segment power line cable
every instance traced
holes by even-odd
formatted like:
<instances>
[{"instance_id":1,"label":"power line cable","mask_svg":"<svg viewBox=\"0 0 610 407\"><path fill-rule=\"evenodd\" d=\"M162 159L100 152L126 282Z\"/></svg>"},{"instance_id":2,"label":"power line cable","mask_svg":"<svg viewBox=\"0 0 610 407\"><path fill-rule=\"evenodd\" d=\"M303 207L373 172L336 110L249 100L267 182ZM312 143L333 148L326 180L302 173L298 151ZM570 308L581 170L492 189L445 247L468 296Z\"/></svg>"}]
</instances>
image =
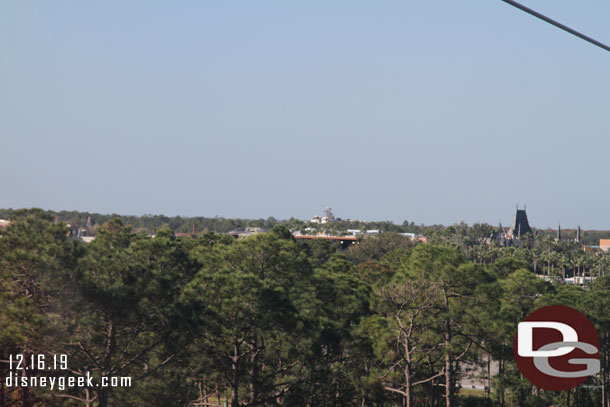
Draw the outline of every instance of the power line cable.
<instances>
[{"instance_id":1,"label":"power line cable","mask_svg":"<svg viewBox=\"0 0 610 407\"><path fill-rule=\"evenodd\" d=\"M610 52L610 46L604 44L567 26L554 20L523 5L512 0L501 0L504 2L540 19L561 29L584 40L597 46L605 50Z\"/></svg>"}]
</instances>

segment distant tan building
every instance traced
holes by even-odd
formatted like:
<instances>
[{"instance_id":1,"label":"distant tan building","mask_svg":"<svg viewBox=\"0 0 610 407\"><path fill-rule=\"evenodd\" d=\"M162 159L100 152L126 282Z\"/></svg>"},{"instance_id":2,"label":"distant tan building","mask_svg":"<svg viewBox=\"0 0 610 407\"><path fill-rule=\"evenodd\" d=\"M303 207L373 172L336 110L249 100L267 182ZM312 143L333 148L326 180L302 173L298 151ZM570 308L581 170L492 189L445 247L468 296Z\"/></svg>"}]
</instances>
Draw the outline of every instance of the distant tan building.
<instances>
[{"instance_id":1,"label":"distant tan building","mask_svg":"<svg viewBox=\"0 0 610 407\"><path fill-rule=\"evenodd\" d=\"M600 239L599 244L600 249L604 251L606 251L610 250L610 239Z\"/></svg>"},{"instance_id":2,"label":"distant tan building","mask_svg":"<svg viewBox=\"0 0 610 407\"><path fill-rule=\"evenodd\" d=\"M335 221L335 218L332 212L332 208L328 207L327 207L324 212L325 212L325 216L321 217L317 215L313 217L313 219L309 222L311 223L324 224Z\"/></svg>"},{"instance_id":3,"label":"distant tan building","mask_svg":"<svg viewBox=\"0 0 610 407\"><path fill-rule=\"evenodd\" d=\"M10 224L10 221L2 219L0 219L0 227L5 228Z\"/></svg>"}]
</instances>

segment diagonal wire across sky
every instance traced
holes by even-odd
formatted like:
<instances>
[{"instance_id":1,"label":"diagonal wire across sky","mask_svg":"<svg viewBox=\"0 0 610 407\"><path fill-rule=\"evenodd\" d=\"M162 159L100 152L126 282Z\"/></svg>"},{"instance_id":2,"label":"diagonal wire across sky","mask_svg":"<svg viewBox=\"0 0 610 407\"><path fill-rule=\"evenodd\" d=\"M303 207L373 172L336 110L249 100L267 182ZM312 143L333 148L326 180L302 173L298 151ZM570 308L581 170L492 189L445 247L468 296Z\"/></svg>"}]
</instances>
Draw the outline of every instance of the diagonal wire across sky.
<instances>
[{"instance_id":1,"label":"diagonal wire across sky","mask_svg":"<svg viewBox=\"0 0 610 407\"><path fill-rule=\"evenodd\" d=\"M595 45L605 50L610 52L610 46L609 46L594 39L571 28L544 15L519 3L515 1L511 0L502 0L502 1L519 9L542 20L559 28L590 43Z\"/></svg>"},{"instance_id":2,"label":"diagonal wire across sky","mask_svg":"<svg viewBox=\"0 0 610 407\"><path fill-rule=\"evenodd\" d=\"M565 24L610 46L609 0L517 0L564 24L552 28L494 1L456 2L410 2L391 0L375 3L351 0L298 2L186 2L175 3L138 1L92 3L0 2L0 208L41 207L45 209L131 214L154 214L238 218L310 219L328 205L341 218L434 224L510 222L515 202L527 203L530 223L537 227L577 227L610 230L610 178L608 174L610 84L608 55L555 31Z\"/></svg>"}]
</instances>

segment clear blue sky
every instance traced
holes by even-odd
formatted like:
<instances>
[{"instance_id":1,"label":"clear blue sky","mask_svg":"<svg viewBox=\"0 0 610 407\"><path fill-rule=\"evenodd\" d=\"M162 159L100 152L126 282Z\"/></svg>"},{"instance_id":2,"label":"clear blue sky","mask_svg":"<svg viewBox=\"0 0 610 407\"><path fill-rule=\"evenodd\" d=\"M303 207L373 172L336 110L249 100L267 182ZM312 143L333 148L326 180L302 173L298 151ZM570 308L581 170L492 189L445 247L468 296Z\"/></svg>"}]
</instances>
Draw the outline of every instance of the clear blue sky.
<instances>
[{"instance_id":1,"label":"clear blue sky","mask_svg":"<svg viewBox=\"0 0 610 407\"><path fill-rule=\"evenodd\" d=\"M531 225L596 228L610 228L610 54L497 0L445 1L217 1L0 2L0 207L36 207L109 213L241 217L309 218L331 205L337 217L423 223L485 222L510 224L516 204L526 204ZM610 2L603 0L522 0L525 4L602 41L610 44Z\"/></svg>"}]
</instances>

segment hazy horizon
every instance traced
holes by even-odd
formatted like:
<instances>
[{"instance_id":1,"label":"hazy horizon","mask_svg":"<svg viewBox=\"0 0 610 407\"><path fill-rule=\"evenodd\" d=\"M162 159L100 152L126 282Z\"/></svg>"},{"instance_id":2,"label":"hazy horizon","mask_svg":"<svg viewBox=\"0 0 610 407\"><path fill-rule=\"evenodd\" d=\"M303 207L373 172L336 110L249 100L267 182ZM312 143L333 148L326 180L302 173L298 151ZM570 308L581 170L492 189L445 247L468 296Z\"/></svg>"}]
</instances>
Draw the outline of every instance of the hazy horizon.
<instances>
[{"instance_id":1,"label":"hazy horizon","mask_svg":"<svg viewBox=\"0 0 610 407\"><path fill-rule=\"evenodd\" d=\"M149 216L164 216L169 218L173 217L192 218L202 217L203 218L219 218L249 220L254 220L267 219L272 217L279 221L287 221L293 218L302 221L310 221L315 215L324 216L323 210L320 211L307 218L301 218L294 216L284 217L279 217L271 215L267 216L259 217L227 216L194 214L195 215L157 213L144 213L138 214L130 213L108 212L102 212L72 209L37 208L45 211L60 212L64 211L69 212L76 211L76 212L93 214L105 216L113 215L142 217ZM491 222L483 221L466 222L461 220L449 223L431 223L419 222L413 219L408 219L398 220L377 218L361 219L342 217L333 211L333 214L338 218L344 221L351 220L365 222L391 222L397 225L402 225L404 221L414 222L416 226L434 226L438 225L447 226L455 225L464 222L469 226L471 226L476 223L487 223L494 227L500 224L505 228L510 226L514 219L514 215L509 219L499 221L495 223ZM594 230L601 231L610 229L589 228L585 228L580 225L566 225L562 224L545 226L539 226L532 222L528 214L528 221L531 227L540 230L557 230L557 226L561 226L561 230L575 230L580 226L582 230ZM35 209L35 207L27 208L0 208L0 210L6 210ZM519 209L523 209L522 205Z\"/></svg>"},{"instance_id":2,"label":"hazy horizon","mask_svg":"<svg viewBox=\"0 0 610 407\"><path fill-rule=\"evenodd\" d=\"M239 218L309 219L331 205L339 218L450 225L461 221L511 224L516 204L527 207L530 224L540 229L558 227L610 230L608 159L610 152L610 54L499 1L405 3L391 0L379 4L362 1L287 3L272 1L226 3L102 2L3 2L0 7L0 132L3 153L0 160L0 207L22 207L140 215L145 214ZM528 0L524 4L601 41L610 44L610 3L599 0Z\"/></svg>"}]
</instances>

